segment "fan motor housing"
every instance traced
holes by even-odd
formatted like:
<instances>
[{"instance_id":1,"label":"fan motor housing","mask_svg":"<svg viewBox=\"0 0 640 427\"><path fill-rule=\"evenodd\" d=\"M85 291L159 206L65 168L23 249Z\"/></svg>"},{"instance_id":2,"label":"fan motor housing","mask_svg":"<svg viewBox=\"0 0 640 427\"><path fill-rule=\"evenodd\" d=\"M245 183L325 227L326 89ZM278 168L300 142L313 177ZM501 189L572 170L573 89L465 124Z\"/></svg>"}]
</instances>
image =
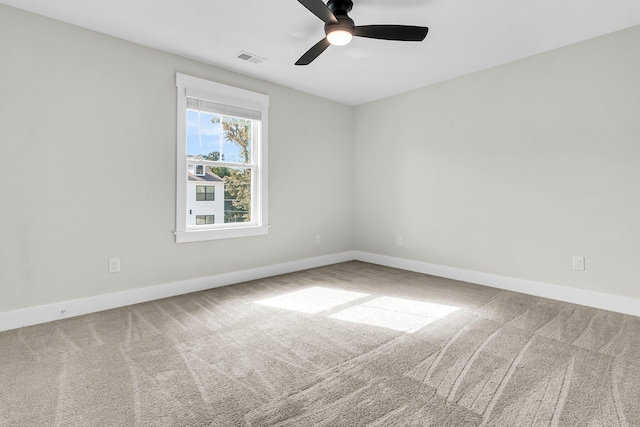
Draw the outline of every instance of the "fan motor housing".
<instances>
[{"instance_id":1,"label":"fan motor housing","mask_svg":"<svg viewBox=\"0 0 640 427\"><path fill-rule=\"evenodd\" d=\"M336 18L338 20L338 24L325 24L325 34L329 34L329 32L341 29L345 30L352 34L353 34L355 27L354 21L346 15L337 15Z\"/></svg>"}]
</instances>

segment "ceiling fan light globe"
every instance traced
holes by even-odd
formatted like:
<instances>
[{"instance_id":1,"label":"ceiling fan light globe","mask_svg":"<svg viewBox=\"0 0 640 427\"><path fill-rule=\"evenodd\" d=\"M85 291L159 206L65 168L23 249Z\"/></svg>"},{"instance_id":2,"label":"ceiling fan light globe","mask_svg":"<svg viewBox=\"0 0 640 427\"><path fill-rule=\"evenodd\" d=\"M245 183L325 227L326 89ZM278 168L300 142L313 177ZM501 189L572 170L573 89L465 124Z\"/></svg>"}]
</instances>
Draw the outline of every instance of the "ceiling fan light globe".
<instances>
[{"instance_id":1,"label":"ceiling fan light globe","mask_svg":"<svg viewBox=\"0 0 640 427\"><path fill-rule=\"evenodd\" d=\"M353 35L349 31L342 29L337 29L332 31L327 34L327 39L331 45L340 46L346 45L350 43L352 39Z\"/></svg>"}]
</instances>

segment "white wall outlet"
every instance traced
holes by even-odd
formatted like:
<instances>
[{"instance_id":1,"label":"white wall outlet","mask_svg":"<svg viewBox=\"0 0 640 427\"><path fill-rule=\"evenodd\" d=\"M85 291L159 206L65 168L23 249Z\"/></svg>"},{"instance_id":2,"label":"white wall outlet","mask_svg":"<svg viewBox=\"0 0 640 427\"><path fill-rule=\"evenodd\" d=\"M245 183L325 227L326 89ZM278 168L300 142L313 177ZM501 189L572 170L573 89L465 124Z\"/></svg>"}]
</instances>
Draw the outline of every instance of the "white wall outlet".
<instances>
[{"instance_id":1,"label":"white wall outlet","mask_svg":"<svg viewBox=\"0 0 640 427\"><path fill-rule=\"evenodd\" d=\"M584 271L585 269L585 258L580 256L573 256L573 269L575 270L579 270Z\"/></svg>"},{"instance_id":2,"label":"white wall outlet","mask_svg":"<svg viewBox=\"0 0 640 427\"><path fill-rule=\"evenodd\" d=\"M113 258L108 260L108 269L109 273L116 273L120 272L120 259L118 258Z\"/></svg>"},{"instance_id":3,"label":"white wall outlet","mask_svg":"<svg viewBox=\"0 0 640 427\"><path fill-rule=\"evenodd\" d=\"M398 235L396 240L396 244L399 246L402 246L403 244L403 240L402 236Z\"/></svg>"},{"instance_id":4,"label":"white wall outlet","mask_svg":"<svg viewBox=\"0 0 640 427\"><path fill-rule=\"evenodd\" d=\"M315 242L316 245L319 245L320 243L320 235L318 235L320 234L316 235Z\"/></svg>"}]
</instances>

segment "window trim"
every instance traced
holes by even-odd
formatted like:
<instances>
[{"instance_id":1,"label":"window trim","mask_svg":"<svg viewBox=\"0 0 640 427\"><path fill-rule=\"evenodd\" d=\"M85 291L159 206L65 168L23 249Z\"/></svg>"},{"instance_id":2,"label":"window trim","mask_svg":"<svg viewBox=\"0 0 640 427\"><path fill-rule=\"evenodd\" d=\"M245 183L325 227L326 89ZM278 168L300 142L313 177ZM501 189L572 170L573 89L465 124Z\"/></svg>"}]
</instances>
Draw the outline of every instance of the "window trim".
<instances>
[{"instance_id":1,"label":"window trim","mask_svg":"<svg viewBox=\"0 0 640 427\"><path fill-rule=\"evenodd\" d=\"M258 93L187 75L176 73L177 102L176 173L176 243L180 243L255 236L268 234L268 184L267 161L268 133L268 116L269 96ZM194 93L199 98L236 107L259 111L262 115L260 123L260 142L253 147L252 156L255 184L252 189L252 221L248 223L217 224L213 227L195 230L187 228L187 169L186 154L187 123L186 119L187 103L187 90L192 97Z\"/></svg>"}]
</instances>

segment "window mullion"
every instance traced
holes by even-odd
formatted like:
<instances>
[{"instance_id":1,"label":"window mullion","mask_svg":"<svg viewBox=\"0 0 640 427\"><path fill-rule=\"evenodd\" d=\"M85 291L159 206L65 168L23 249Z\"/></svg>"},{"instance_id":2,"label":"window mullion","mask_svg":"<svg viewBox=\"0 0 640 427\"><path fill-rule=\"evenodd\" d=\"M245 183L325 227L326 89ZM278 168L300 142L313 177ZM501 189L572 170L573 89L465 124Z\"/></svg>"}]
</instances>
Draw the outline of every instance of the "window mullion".
<instances>
[{"instance_id":1,"label":"window mullion","mask_svg":"<svg viewBox=\"0 0 640 427\"><path fill-rule=\"evenodd\" d=\"M187 165L201 165L217 167L236 168L241 168L252 169L257 167L254 163L240 163L226 162L206 160L199 160L187 159Z\"/></svg>"}]
</instances>

